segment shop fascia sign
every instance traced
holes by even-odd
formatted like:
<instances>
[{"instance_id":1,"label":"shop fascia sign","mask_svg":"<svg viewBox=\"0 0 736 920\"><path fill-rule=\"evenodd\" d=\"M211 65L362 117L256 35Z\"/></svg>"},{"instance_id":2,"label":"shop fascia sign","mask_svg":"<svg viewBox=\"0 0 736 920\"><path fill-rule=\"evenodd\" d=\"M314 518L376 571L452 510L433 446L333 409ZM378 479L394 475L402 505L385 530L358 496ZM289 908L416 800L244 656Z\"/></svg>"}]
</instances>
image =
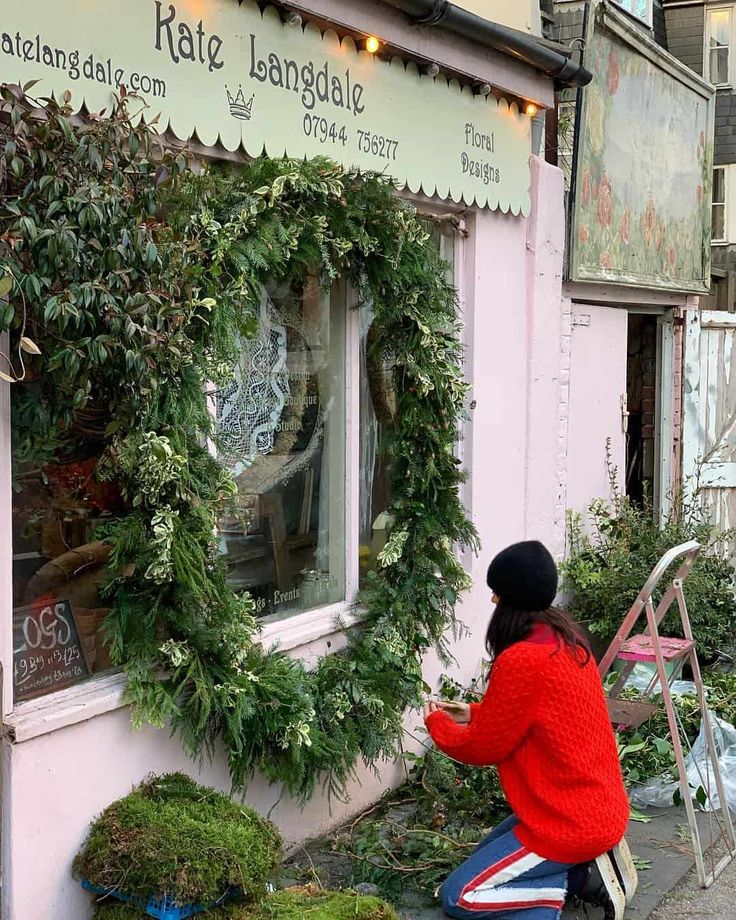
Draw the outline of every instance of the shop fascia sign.
<instances>
[{"instance_id":1,"label":"shop fascia sign","mask_svg":"<svg viewBox=\"0 0 736 920\"><path fill-rule=\"evenodd\" d=\"M140 96L147 120L159 115L159 130L168 126L180 140L195 136L208 147L221 143L229 152L242 148L251 156L330 157L346 165L384 173L412 191L527 216L530 210L530 121L514 104L480 96L453 80L421 74L415 64L380 58L310 24L304 28L285 25L273 7L261 12L252 0L127 0L124 4L111 0L27 0L4 4L0 25L0 81L18 83L39 80L32 93L39 97L71 92L74 109L109 110L112 93L123 87Z\"/></svg>"}]
</instances>

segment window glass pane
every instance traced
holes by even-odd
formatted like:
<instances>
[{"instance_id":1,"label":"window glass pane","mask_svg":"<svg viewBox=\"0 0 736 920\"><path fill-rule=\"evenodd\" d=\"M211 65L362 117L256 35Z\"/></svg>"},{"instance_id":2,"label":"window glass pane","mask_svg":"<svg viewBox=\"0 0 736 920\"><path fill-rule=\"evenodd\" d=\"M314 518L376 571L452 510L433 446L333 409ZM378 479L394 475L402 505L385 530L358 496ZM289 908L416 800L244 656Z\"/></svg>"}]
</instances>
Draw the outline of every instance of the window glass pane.
<instances>
[{"instance_id":1,"label":"window glass pane","mask_svg":"<svg viewBox=\"0 0 736 920\"><path fill-rule=\"evenodd\" d=\"M722 168L716 168L713 172L713 187L712 200L714 204L721 204L725 203L725 170Z\"/></svg>"},{"instance_id":2,"label":"window glass pane","mask_svg":"<svg viewBox=\"0 0 736 920\"><path fill-rule=\"evenodd\" d=\"M652 0L615 0L616 3L632 15L638 18L647 24L651 23L652 5Z\"/></svg>"},{"instance_id":3,"label":"window glass pane","mask_svg":"<svg viewBox=\"0 0 736 920\"><path fill-rule=\"evenodd\" d=\"M713 240L725 240L725 205L714 205L712 211L712 236Z\"/></svg>"},{"instance_id":4,"label":"window glass pane","mask_svg":"<svg viewBox=\"0 0 736 920\"><path fill-rule=\"evenodd\" d=\"M731 41L731 15L729 10L716 10L708 13L709 35L709 76L712 83L717 84L725 84L729 82L729 48Z\"/></svg>"},{"instance_id":5,"label":"window glass pane","mask_svg":"<svg viewBox=\"0 0 736 920\"><path fill-rule=\"evenodd\" d=\"M727 84L729 81L729 48L718 48L710 51L710 79L712 83L718 85Z\"/></svg>"},{"instance_id":6,"label":"window glass pane","mask_svg":"<svg viewBox=\"0 0 736 920\"><path fill-rule=\"evenodd\" d=\"M78 411L66 436L60 440L53 453L20 459L25 445L16 443L13 453L13 505L12 512L13 590L14 698L19 701L63 689L111 667L111 661L100 630L109 611L98 590L107 578L105 568L110 548L97 537L98 528L121 508L120 496L113 484L97 481L96 468L105 445L105 428L109 420L104 408ZM40 380L27 379L11 388L11 404L14 419L31 414L43 425Z\"/></svg>"},{"instance_id":7,"label":"window glass pane","mask_svg":"<svg viewBox=\"0 0 736 920\"><path fill-rule=\"evenodd\" d=\"M722 46L727 46L730 42L730 11L726 10L717 10L709 12L709 27L710 43L711 47Z\"/></svg>"},{"instance_id":8,"label":"window glass pane","mask_svg":"<svg viewBox=\"0 0 736 920\"><path fill-rule=\"evenodd\" d=\"M360 584L364 584L366 576L377 565L376 558L385 544L391 527L391 520L387 513L391 498L392 464L390 455L386 450L387 436L396 407L393 373L394 366L390 356L375 356L371 347L375 335L373 307L365 303L360 309L360 446L359 452L360 474L359 541L360 549ZM447 265L447 276L450 283L454 283L454 233L452 227L436 224L432 233L433 239Z\"/></svg>"},{"instance_id":9,"label":"window glass pane","mask_svg":"<svg viewBox=\"0 0 736 920\"><path fill-rule=\"evenodd\" d=\"M299 291L275 287L263 291L257 337L244 343L236 380L216 395L220 455L234 474L238 488L237 511L220 521L220 548L227 558L231 586L252 593L259 616L294 614L345 598L345 353L346 300L342 289L326 295L316 282L309 282Z\"/></svg>"}]
</instances>

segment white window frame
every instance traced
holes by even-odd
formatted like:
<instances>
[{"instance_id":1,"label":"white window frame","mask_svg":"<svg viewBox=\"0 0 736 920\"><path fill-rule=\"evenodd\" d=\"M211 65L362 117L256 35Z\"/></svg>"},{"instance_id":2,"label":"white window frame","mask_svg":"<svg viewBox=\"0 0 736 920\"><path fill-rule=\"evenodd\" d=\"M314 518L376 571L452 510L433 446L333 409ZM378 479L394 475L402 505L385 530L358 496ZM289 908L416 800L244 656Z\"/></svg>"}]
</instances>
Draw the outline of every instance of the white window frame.
<instances>
[{"instance_id":1,"label":"white window frame","mask_svg":"<svg viewBox=\"0 0 736 920\"><path fill-rule=\"evenodd\" d=\"M705 8L703 54L703 75L707 81L711 82L710 67L710 41L711 37L710 22L710 13L727 12L729 16L728 73L727 83L712 83L719 88L730 88L733 84L735 39L734 32L734 4L722 4L707 4Z\"/></svg>"},{"instance_id":2,"label":"white window frame","mask_svg":"<svg viewBox=\"0 0 736 920\"><path fill-rule=\"evenodd\" d=\"M336 603L287 616L276 614L261 621L258 641L266 648L277 646L280 650L296 654L314 642L327 643L328 651L332 646L331 637L339 648L345 629L363 619L364 611L356 602L359 585L359 528L360 486L359 463L360 342L357 292L348 288L346 294L346 347L345 351L346 423L345 580L345 600ZM82 683L36 698L15 703L13 696L13 591L6 588L0 595L0 661L2 668L0 707L7 737L19 743L124 707L126 679L120 669L95 675ZM0 380L0 513L7 522L12 518L10 423L10 384ZM465 322L464 344L467 348L472 314L472 291L466 291L464 280L474 277L471 255L474 247L467 245L465 232L455 234L454 253L454 277ZM6 527L0 540L0 583L12 586L12 528ZM465 210L417 195L405 194L420 211L434 215L464 214ZM461 456L469 456L471 446L468 421ZM465 483L462 499L470 512L470 485ZM7 334L0 337L0 348L7 348Z\"/></svg>"},{"instance_id":3,"label":"white window frame","mask_svg":"<svg viewBox=\"0 0 736 920\"><path fill-rule=\"evenodd\" d=\"M717 165L713 167L714 175L717 170L723 172L723 201L716 202L712 198L711 205L711 228L712 226L712 215L714 206L718 205L723 207L723 229L724 235L722 238L712 237L711 244L717 246L728 245L730 235L729 230L729 209L728 205L729 193L729 169L727 165ZM712 190L715 191L715 181L712 181Z\"/></svg>"}]
</instances>

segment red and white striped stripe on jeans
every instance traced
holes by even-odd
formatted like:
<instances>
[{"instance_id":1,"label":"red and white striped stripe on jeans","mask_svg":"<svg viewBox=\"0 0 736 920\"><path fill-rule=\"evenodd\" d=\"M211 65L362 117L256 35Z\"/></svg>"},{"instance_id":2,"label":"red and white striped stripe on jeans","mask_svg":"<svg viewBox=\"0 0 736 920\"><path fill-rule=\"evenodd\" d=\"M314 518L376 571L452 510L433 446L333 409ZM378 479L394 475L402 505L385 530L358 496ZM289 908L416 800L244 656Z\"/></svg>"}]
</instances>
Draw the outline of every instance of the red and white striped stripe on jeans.
<instances>
[{"instance_id":1,"label":"red and white striped stripe on jeans","mask_svg":"<svg viewBox=\"0 0 736 920\"><path fill-rule=\"evenodd\" d=\"M522 918L526 920L557 920L564 905L567 887L567 874L572 865L548 861L521 845L513 832L518 819L512 816L495 830L457 870L446 881L442 890L443 905L446 913L460 920L478 920L485 913L496 920Z\"/></svg>"}]
</instances>

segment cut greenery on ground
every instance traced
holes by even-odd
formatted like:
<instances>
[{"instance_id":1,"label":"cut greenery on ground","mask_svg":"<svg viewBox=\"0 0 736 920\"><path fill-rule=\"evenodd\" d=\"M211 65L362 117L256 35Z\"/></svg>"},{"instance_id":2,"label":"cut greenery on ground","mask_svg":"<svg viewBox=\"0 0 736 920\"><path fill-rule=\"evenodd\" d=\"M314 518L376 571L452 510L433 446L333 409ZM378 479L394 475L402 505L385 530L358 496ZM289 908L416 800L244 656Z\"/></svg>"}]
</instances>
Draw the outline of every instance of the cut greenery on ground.
<instances>
[{"instance_id":1,"label":"cut greenery on ground","mask_svg":"<svg viewBox=\"0 0 736 920\"><path fill-rule=\"evenodd\" d=\"M124 798L110 805L93 824L86 842L75 862L75 873L96 885L143 897L169 895L178 903L209 903L218 899L230 888L242 890L250 898L260 898L265 892L267 882L280 862L281 842L275 827L254 811L213 790L200 786L182 773L150 779Z\"/></svg>"},{"instance_id":2,"label":"cut greenery on ground","mask_svg":"<svg viewBox=\"0 0 736 920\"><path fill-rule=\"evenodd\" d=\"M331 837L313 843L293 857L289 869L294 875L332 887L371 883L382 896L396 903L432 899L448 874L463 861L478 842L509 813L495 769L458 765L437 750L429 750L423 757L405 756L410 769L407 783ZM619 733L619 749L625 779L629 787L676 770L665 712L658 712L638 730ZM736 674L726 674L710 669L704 673L712 712L729 722L736 722ZM700 715L696 697L682 696L676 698L682 724L691 744L700 729ZM478 699L476 689L465 691L445 680L443 695L448 698Z\"/></svg>"},{"instance_id":3,"label":"cut greenery on ground","mask_svg":"<svg viewBox=\"0 0 736 920\"><path fill-rule=\"evenodd\" d=\"M256 905L232 905L204 914L213 920L304 920L307 916L311 920L398 920L393 908L378 898L362 896L350 891L339 892L323 891L314 885L286 890L273 895ZM148 920L145 912L127 905L110 903L98 906L94 920Z\"/></svg>"},{"instance_id":4,"label":"cut greenery on ground","mask_svg":"<svg viewBox=\"0 0 736 920\"><path fill-rule=\"evenodd\" d=\"M636 730L627 730L619 733L619 751L625 782L631 786L642 783L650 778L676 773L676 765L666 713L661 707L646 723ZM736 724L736 673L725 673L711 668L704 672L703 678L707 691L709 707L712 713L730 724ZM679 695L674 698L681 725L689 743L693 744L699 732L701 720L699 703L695 695ZM640 696L636 691L625 691L625 695L635 699Z\"/></svg>"}]
</instances>

